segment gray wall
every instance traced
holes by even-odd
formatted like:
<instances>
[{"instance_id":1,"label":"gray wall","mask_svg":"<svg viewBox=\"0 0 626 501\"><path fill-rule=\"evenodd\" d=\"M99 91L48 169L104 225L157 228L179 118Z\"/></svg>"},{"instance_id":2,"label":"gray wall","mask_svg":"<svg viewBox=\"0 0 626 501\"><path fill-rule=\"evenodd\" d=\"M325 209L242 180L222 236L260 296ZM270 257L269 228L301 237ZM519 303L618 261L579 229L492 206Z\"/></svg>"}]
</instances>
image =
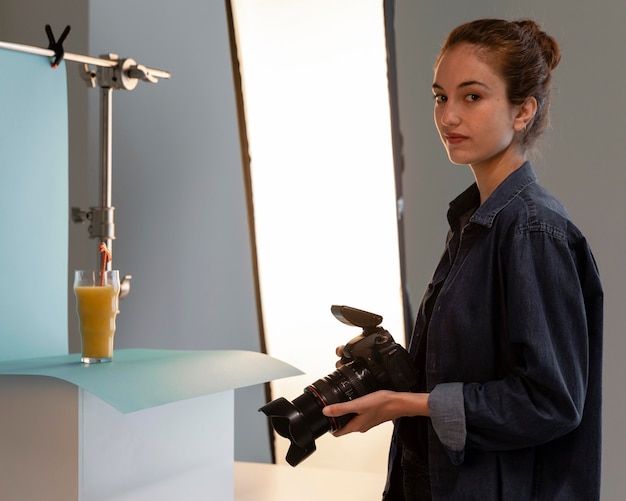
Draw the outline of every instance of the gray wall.
<instances>
[{"instance_id":1,"label":"gray wall","mask_svg":"<svg viewBox=\"0 0 626 501\"><path fill-rule=\"evenodd\" d=\"M626 69L622 50L626 42L626 3L607 0L574 3L563 1L528 0L522 3L512 1L396 0L396 32L398 59L399 100L405 169L403 184L406 205L405 226L408 283L413 305L417 305L443 247L446 228L445 214L448 202L473 181L469 168L450 164L436 132L432 116L432 66L439 48L450 29L463 22L480 17L531 17L539 21L561 44L564 58L556 71L552 113L552 126L534 163L542 183L564 202L573 218L592 244L605 286L605 330L603 500L623 499L626 488L626 434L622 431L626 417L626 397L623 384L626 378L622 355L626 350L624 331L626 324L626 267L623 262L626 255L626 172L622 150L626 137Z\"/></svg>"},{"instance_id":2,"label":"gray wall","mask_svg":"<svg viewBox=\"0 0 626 501\"><path fill-rule=\"evenodd\" d=\"M114 96L113 129L113 204L116 208L117 241L113 245L115 267L133 276L130 295L122 301L116 338L117 347L146 347L176 349L260 349L250 243L225 2L198 0L165 1L143 0L91 0L89 16L89 54L112 52L172 73L172 78L153 85L142 82L133 92L117 91ZM266 401L262 385L236 391L235 455L238 460L265 461L271 460L266 420L257 410ZM92 112L90 126L96 128ZM96 148L89 148L94 160Z\"/></svg>"},{"instance_id":3,"label":"gray wall","mask_svg":"<svg viewBox=\"0 0 626 501\"><path fill-rule=\"evenodd\" d=\"M68 23L73 27L65 45L66 51L95 56L113 52L148 66L170 71L174 77L154 85L142 82L132 91L115 91L113 98L113 204L116 208L116 239L113 244L114 266L133 277L130 295L121 302L116 335L116 348L133 347L173 349L242 349L260 351L250 245L225 1L94 0L87 2L60 0L4 0L0 5L0 40L47 47L44 24L51 24L57 38ZM88 89L78 75L78 64L68 62L70 117L70 206L88 207L99 205L99 89ZM264 387L260 385L235 391L235 457L239 460L267 462L271 460L266 418L256 410L265 402ZM88 239L87 226L70 224L69 270L97 265L97 242ZM69 299L70 351L80 350L72 295Z\"/></svg>"}]
</instances>

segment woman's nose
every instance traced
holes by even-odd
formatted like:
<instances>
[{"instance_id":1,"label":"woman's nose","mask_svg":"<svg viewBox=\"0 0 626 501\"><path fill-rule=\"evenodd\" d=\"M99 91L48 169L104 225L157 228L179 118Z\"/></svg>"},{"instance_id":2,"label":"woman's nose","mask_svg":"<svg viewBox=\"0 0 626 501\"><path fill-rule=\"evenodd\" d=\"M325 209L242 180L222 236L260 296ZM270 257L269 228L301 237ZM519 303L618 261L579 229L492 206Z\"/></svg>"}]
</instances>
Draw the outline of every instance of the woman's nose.
<instances>
[{"instance_id":1,"label":"woman's nose","mask_svg":"<svg viewBox=\"0 0 626 501\"><path fill-rule=\"evenodd\" d=\"M440 118L440 122L442 126L448 126L457 125L460 121L460 116L456 111L454 106L452 106L449 101L441 111Z\"/></svg>"}]
</instances>

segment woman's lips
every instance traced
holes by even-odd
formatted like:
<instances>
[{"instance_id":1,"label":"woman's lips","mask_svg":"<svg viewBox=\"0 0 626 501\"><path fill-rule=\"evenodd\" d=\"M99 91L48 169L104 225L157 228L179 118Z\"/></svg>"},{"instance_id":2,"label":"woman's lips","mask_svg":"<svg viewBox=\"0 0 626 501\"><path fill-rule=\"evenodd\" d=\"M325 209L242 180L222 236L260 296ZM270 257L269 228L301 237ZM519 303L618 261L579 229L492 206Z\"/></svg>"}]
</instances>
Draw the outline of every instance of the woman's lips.
<instances>
[{"instance_id":1,"label":"woman's lips","mask_svg":"<svg viewBox=\"0 0 626 501\"><path fill-rule=\"evenodd\" d=\"M458 144L462 142L467 139L468 139L468 137L461 134L453 133L447 133L449 134L445 134L446 141L450 144Z\"/></svg>"}]
</instances>

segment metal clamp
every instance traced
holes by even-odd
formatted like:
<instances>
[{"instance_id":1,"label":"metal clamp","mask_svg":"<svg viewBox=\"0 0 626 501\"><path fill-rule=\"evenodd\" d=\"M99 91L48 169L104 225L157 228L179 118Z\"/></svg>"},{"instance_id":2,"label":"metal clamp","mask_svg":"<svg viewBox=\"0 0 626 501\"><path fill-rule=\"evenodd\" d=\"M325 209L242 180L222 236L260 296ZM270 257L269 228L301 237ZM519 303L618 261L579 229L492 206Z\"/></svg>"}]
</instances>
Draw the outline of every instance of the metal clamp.
<instances>
[{"instance_id":1,"label":"metal clamp","mask_svg":"<svg viewBox=\"0 0 626 501\"><path fill-rule=\"evenodd\" d=\"M160 70L154 70L138 63L132 58L120 59L117 54L106 54L101 56L101 60L105 60L110 61L115 64L108 66L97 66L96 70L91 69L89 65L85 63L79 69L82 78L93 88L97 86L119 90L134 90L140 80L152 83L157 83L162 73Z\"/></svg>"},{"instance_id":2,"label":"metal clamp","mask_svg":"<svg viewBox=\"0 0 626 501\"><path fill-rule=\"evenodd\" d=\"M115 240L114 207L91 207L89 211L84 211L77 207L71 207L71 216L74 223L82 223L86 221L91 221L88 230L90 238L96 238L102 240Z\"/></svg>"}]
</instances>

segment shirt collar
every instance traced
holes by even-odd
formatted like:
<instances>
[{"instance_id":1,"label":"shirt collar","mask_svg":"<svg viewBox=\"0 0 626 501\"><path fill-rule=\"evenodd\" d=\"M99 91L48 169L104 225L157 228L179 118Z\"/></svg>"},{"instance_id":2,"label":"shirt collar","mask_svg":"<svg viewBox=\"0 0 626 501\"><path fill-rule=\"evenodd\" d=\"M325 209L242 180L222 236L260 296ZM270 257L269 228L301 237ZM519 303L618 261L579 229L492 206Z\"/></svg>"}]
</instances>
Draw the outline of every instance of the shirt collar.
<instances>
[{"instance_id":1,"label":"shirt collar","mask_svg":"<svg viewBox=\"0 0 626 501\"><path fill-rule=\"evenodd\" d=\"M448 219L451 224L463 214L475 207L478 207L472 216L470 221L487 227L491 227L498 213L503 209L522 191L528 186L536 182L537 177L533 168L530 162L526 161L522 166L510 174L496 189L480 207L480 195L476 182L450 203L450 207L448 213Z\"/></svg>"}]
</instances>

